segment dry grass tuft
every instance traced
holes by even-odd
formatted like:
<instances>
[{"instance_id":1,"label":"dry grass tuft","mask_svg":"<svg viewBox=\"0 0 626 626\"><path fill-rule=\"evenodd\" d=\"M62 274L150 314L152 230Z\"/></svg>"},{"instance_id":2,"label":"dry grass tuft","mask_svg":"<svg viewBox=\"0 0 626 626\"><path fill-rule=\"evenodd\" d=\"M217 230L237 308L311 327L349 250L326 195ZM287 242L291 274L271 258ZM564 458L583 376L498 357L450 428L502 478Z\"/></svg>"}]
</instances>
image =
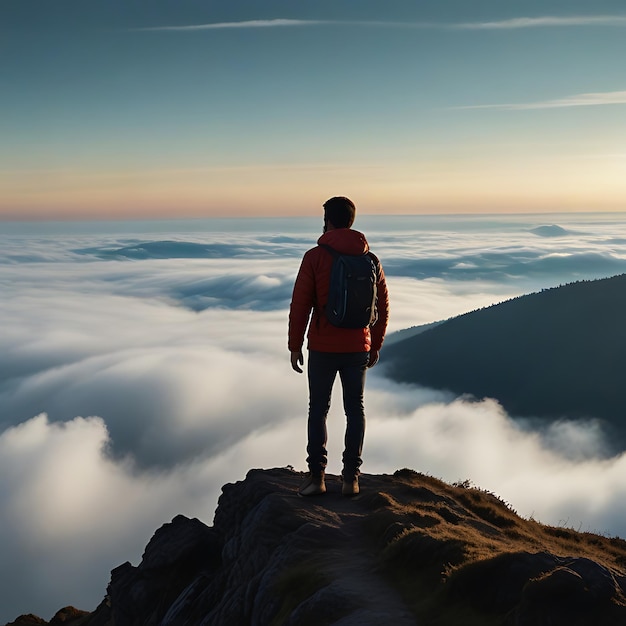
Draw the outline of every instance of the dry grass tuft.
<instances>
[{"instance_id":1,"label":"dry grass tuft","mask_svg":"<svg viewBox=\"0 0 626 626\"><path fill-rule=\"evenodd\" d=\"M626 541L568 529L543 525L532 519L522 519L511 506L493 493L475 488L467 481L453 485L404 468L393 475L393 488L370 496L373 511L366 523L367 531L381 548L381 567L401 592L417 616L431 623L444 626L460 624L482 626L502 623L502 616L519 602L523 587L532 578L546 577L545 588L558 584L559 577L552 572L559 569L559 563L589 559L619 577L625 577L626 557ZM502 590L502 580L507 580L508 597Z\"/></svg>"}]
</instances>

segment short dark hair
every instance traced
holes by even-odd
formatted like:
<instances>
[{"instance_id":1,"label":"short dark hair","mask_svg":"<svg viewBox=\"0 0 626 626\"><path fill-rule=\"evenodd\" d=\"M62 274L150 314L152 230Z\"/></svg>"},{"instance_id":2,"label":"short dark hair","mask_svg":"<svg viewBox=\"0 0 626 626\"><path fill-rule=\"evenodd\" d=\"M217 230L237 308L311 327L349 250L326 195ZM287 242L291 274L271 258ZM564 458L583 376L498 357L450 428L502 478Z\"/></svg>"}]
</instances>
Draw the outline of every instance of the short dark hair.
<instances>
[{"instance_id":1,"label":"short dark hair","mask_svg":"<svg viewBox=\"0 0 626 626\"><path fill-rule=\"evenodd\" d=\"M339 196L331 198L324 203L325 218L336 228L350 228L355 220L356 208L353 202L348 197Z\"/></svg>"}]
</instances>

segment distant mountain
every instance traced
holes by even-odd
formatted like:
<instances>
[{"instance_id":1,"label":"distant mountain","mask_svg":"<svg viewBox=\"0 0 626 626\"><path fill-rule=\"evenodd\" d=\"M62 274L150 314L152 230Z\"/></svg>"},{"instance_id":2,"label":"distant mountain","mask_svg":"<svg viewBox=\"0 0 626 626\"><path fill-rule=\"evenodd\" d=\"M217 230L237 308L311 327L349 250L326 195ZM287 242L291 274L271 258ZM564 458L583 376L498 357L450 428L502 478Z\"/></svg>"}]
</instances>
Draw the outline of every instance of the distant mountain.
<instances>
[{"instance_id":1,"label":"distant mountain","mask_svg":"<svg viewBox=\"0 0 626 626\"><path fill-rule=\"evenodd\" d=\"M434 327L386 346L381 361L392 379L474 396L496 398L511 415L553 420L560 418L597 418L603 420L618 449L626 449L626 395L624 391L626 372L626 274L605 279L575 282L517 298L450 319Z\"/></svg>"},{"instance_id":2,"label":"distant mountain","mask_svg":"<svg viewBox=\"0 0 626 626\"><path fill-rule=\"evenodd\" d=\"M386 347L394 343L396 343L432 328L441 323L442 322L434 322L399 330L388 334L385 339L385 345Z\"/></svg>"},{"instance_id":3,"label":"distant mountain","mask_svg":"<svg viewBox=\"0 0 626 626\"><path fill-rule=\"evenodd\" d=\"M114 569L103 602L91 613L66 607L49 622L31 614L18 617L11 626L367 626L377 625L499 626L623 626L626 622L626 541L542 524L532 519L522 519L500 498L464 483L453 485L404 468L391 475L361 475L362 494L355 498L342 497L339 476L327 476L327 495L306 499L295 494L302 475L289 468L250 471L244 480L224 486L212 527L180 515L156 531L137 566L125 563Z\"/></svg>"},{"instance_id":4,"label":"distant mountain","mask_svg":"<svg viewBox=\"0 0 626 626\"><path fill-rule=\"evenodd\" d=\"M533 233L539 236L546 237L561 237L570 234L567 230L557 225L543 225L529 230Z\"/></svg>"}]
</instances>

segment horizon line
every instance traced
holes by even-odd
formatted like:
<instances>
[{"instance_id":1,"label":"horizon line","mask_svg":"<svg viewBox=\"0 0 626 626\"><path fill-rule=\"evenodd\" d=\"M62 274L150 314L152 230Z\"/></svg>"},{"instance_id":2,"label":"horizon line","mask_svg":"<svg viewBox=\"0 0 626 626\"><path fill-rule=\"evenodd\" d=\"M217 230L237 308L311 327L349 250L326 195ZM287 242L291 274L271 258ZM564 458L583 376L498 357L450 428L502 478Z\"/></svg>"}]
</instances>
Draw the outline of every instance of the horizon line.
<instances>
[{"instance_id":1,"label":"horizon line","mask_svg":"<svg viewBox=\"0 0 626 626\"><path fill-rule=\"evenodd\" d=\"M209 215L201 216L195 215L176 217L143 217L137 216L106 218L107 217L86 215L82 216L60 216L56 218L25 217L20 219L0 215L0 223L44 224L49 223L101 223L124 222L170 222L216 220L251 220L318 219L318 214L296 215L283 215ZM481 217L498 217L507 218L548 215L552 216L583 215L597 216L626 214L626 208L619 210L604 210L600 211L586 210L561 210L555 209L547 211L523 211L505 212L491 211L469 212L443 212L387 213L372 213L358 212L357 219L374 217L389 218L400 218L421 217L428 218L439 217L443 218L460 217L464 218Z\"/></svg>"}]
</instances>

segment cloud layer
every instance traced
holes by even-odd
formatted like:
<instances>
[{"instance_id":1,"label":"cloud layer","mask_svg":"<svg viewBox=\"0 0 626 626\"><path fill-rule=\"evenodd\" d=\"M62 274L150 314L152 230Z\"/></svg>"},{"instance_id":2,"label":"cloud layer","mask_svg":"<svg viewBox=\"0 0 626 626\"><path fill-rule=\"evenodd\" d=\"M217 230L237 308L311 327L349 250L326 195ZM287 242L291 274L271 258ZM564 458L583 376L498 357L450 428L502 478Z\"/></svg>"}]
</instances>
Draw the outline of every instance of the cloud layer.
<instances>
[{"instance_id":1,"label":"cloud layer","mask_svg":"<svg viewBox=\"0 0 626 626\"><path fill-rule=\"evenodd\" d=\"M46 237L35 233L4 235L0 244L0 322L0 475L0 576L6 585L0 622L30 611L48 618L65 603L93 609L104 594L109 570L128 558L136 563L153 530L179 513L198 517L210 525L221 485L241 479L249 468L291 465L304 470L306 379L290 371L286 348L287 306L300 255L316 240L307 221L300 232L276 233L266 228L213 232L210 227L189 233L77 234ZM509 501L521 513L547 522L624 535L624 457L605 458L602 434L594 424L560 424L540 433L508 417L494 400L468 403L438 391L408 387L387 381L381 366L370 371L367 392L368 425L364 472L390 472L404 465L451 481L468 479ZM564 282L626 271L623 249L626 224L611 218L561 217L559 237L540 237L532 230L553 223L553 218L439 220L432 218L363 219L360 223L386 268L392 297L392 331L438 320L526 292ZM343 420L338 392L330 415L330 471L339 472Z\"/></svg>"},{"instance_id":2,"label":"cloud layer","mask_svg":"<svg viewBox=\"0 0 626 626\"><path fill-rule=\"evenodd\" d=\"M231 29L268 28L282 27L305 26L318 25L332 23L327 21L317 20L281 19L250 20L231 22L221 22L192 25L174 26L166 26L138 29L148 31L191 31L208 30Z\"/></svg>"},{"instance_id":3,"label":"cloud layer","mask_svg":"<svg viewBox=\"0 0 626 626\"><path fill-rule=\"evenodd\" d=\"M490 30L502 30L533 28L558 27L573 27L592 26L615 27L622 27L626 26L626 16L622 15L581 15L577 16L553 16L521 17L495 21L463 23L456 26L465 29Z\"/></svg>"},{"instance_id":4,"label":"cloud layer","mask_svg":"<svg viewBox=\"0 0 626 626\"><path fill-rule=\"evenodd\" d=\"M435 29L486 30L509 30L535 28L590 27L626 27L626 15L580 15L578 16L549 16L519 17L502 20L479 22L469 22L461 23L401 21L369 20L322 20L279 18L273 19L246 20L229 22L220 22L186 25L171 25L141 28L134 30L143 31L173 31L178 32L207 30L238 29L315 26L342 26Z\"/></svg>"},{"instance_id":5,"label":"cloud layer","mask_svg":"<svg viewBox=\"0 0 626 626\"><path fill-rule=\"evenodd\" d=\"M596 106L617 105L626 104L626 91L613 91L609 92L600 92L576 94L562 98L535 102L521 103L488 104L455 107L459 109L490 109L513 110L533 110L563 108Z\"/></svg>"}]
</instances>

